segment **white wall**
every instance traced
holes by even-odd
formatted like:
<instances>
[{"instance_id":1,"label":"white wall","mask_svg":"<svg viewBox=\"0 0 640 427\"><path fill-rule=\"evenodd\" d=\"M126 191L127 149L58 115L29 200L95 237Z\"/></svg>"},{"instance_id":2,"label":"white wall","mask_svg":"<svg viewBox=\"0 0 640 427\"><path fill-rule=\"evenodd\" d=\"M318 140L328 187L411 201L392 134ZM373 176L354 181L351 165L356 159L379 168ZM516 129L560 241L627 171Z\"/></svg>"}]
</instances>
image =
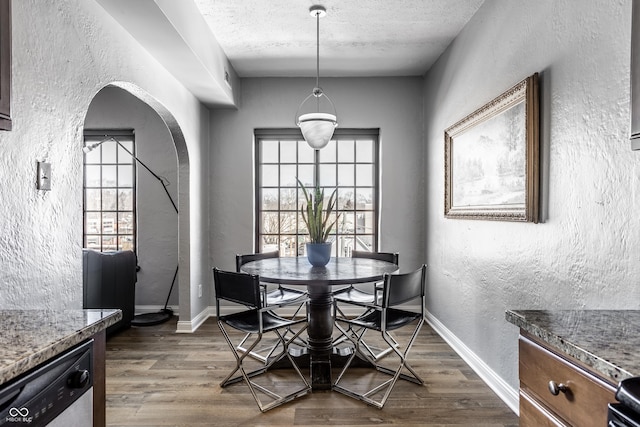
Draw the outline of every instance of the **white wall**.
<instances>
[{"instance_id":1,"label":"white wall","mask_svg":"<svg viewBox=\"0 0 640 427\"><path fill-rule=\"evenodd\" d=\"M208 149L208 110L145 51L94 1L78 0L57 1L22 0L13 2L12 132L0 132L0 284L0 308L53 308L82 307L81 251L82 241L82 137L84 119L91 100L100 89L112 82L119 82L146 95L156 111L162 110L172 131L180 137L176 144L181 166L179 189L179 208L186 219L180 219L180 260L181 264L180 315L187 320L204 309L206 298L196 298L190 288L208 279L208 240L204 237L207 224L206 186ZM44 160L52 163L52 191L38 192L35 187L36 160Z\"/></svg>"},{"instance_id":2,"label":"white wall","mask_svg":"<svg viewBox=\"0 0 640 427\"><path fill-rule=\"evenodd\" d=\"M141 165L137 163L137 253L140 270L137 275L135 298L136 306L164 307L178 261L178 216L164 190L162 184ZM167 189L173 201L177 203L177 159L175 147L167 126L152 108L125 90L115 87L107 87L98 92L91 103L84 123L85 129L115 130L133 129L135 134L136 156L156 174L169 182ZM178 288L177 283L171 293L170 305L178 305Z\"/></svg>"},{"instance_id":3,"label":"white wall","mask_svg":"<svg viewBox=\"0 0 640 427\"><path fill-rule=\"evenodd\" d=\"M629 120L630 1L590 0L551 0L529 1L494 0L487 1L425 77L425 136L427 171L426 202L426 247L429 269L428 308L442 324L514 389L518 387L517 350L518 329L503 319L506 309L530 309L639 308L640 226L636 213L640 207L640 153L629 151ZM542 223L537 224L444 219L444 153L444 130L535 71L541 74Z\"/></svg>"},{"instance_id":4,"label":"white wall","mask_svg":"<svg viewBox=\"0 0 640 427\"><path fill-rule=\"evenodd\" d=\"M349 78L343 79L321 79L321 84L336 106L339 126L345 128L380 128L381 158L381 251L400 251L401 270L418 268L424 260L423 245L423 201L422 122L422 78ZM264 79L242 79L240 110L214 110L211 115L211 180L210 187L211 221L210 229L212 264L223 269L235 269L235 254L252 252L254 241L253 215L254 183L253 130L257 128L295 128L294 116L298 107L314 86L313 79L262 78Z\"/></svg>"}]
</instances>

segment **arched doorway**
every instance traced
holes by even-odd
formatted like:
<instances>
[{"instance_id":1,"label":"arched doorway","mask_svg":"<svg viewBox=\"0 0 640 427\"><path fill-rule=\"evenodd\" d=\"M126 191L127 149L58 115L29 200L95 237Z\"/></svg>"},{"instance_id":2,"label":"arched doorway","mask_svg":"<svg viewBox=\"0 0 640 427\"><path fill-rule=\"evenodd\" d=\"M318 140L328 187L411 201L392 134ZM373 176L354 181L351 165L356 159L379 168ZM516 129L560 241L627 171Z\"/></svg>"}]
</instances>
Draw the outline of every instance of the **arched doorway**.
<instances>
[{"instance_id":1,"label":"arched doorway","mask_svg":"<svg viewBox=\"0 0 640 427\"><path fill-rule=\"evenodd\" d=\"M125 82L113 82L96 93L88 109L85 119L85 130L134 130L136 148L136 156L156 174L168 182L166 194L158 179L138 164L137 213L138 220L137 241L138 262L141 268L136 289L136 306L144 311L154 311L168 303L169 307L180 304L180 311L184 319L190 319L189 259L189 160L184 136L173 115L161 104L145 91L135 85ZM169 296L173 277L177 268L177 278ZM170 201L174 201L178 211L177 215Z\"/></svg>"}]
</instances>

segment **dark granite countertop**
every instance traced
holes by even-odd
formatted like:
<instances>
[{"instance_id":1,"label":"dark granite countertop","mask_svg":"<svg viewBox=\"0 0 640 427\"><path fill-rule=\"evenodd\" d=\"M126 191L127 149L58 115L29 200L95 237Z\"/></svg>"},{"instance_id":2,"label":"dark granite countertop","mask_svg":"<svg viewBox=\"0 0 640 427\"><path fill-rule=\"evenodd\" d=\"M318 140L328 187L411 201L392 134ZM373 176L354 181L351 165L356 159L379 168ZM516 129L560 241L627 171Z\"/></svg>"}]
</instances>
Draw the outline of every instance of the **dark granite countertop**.
<instances>
[{"instance_id":1,"label":"dark granite countertop","mask_svg":"<svg viewBox=\"0 0 640 427\"><path fill-rule=\"evenodd\" d=\"M82 309L75 310L0 310L0 323L2 331L0 335L0 385L24 373L108 327L121 319L123 314L120 310Z\"/></svg>"},{"instance_id":2,"label":"dark granite countertop","mask_svg":"<svg viewBox=\"0 0 640 427\"><path fill-rule=\"evenodd\" d=\"M508 310L505 319L560 351L582 362L605 379L615 385L623 379L640 375L640 310Z\"/></svg>"}]
</instances>

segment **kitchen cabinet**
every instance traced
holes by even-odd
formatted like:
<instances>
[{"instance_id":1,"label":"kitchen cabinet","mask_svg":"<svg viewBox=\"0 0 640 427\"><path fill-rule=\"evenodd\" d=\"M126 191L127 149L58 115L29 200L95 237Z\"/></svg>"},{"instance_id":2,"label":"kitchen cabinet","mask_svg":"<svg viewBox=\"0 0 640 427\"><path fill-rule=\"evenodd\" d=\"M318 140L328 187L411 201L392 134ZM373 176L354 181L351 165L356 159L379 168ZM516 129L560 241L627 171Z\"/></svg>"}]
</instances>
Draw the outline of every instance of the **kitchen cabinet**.
<instances>
[{"instance_id":1,"label":"kitchen cabinet","mask_svg":"<svg viewBox=\"0 0 640 427\"><path fill-rule=\"evenodd\" d=\"M616 402L615 391L619 382L627 378L640 376L640 361L637 350L640 346L640 310L508 310L505 315L506 320L520 328L518 341L520 426L554 426L599 427L607 425L607 404Z\"/></svg>"},{"instance_id":2,"label":"kitchen cabinet","mask_svg":"<svg viewBox=\"0 0 640 427\"><path fill-rule=\"evenodd\" d=\"M603 380L572 358L562 354L525 334L519 337L520 406L520 426L578 426L582 427L607 425L607 404L615 401L615 386Z\"/></svg>"}]
</instances>

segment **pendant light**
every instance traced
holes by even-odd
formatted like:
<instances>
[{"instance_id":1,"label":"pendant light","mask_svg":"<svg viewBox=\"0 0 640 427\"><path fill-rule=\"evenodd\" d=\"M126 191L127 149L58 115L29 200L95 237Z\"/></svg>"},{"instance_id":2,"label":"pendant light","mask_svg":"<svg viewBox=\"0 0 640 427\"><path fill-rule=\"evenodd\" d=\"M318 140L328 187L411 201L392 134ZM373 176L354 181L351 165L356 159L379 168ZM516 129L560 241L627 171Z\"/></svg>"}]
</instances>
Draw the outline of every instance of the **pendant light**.
<instances>
[{"instance_id":1,"label":"pendant light","mask_svg":"<svg viewBox=\"0 0 640 427\"><path fill-rule=\"evenodd\" d=\"M300 128L304 138L312 149L318 150L326 146L333 136L334 130L338 125L335 108L333 103L319 85L319 18L326 16L326 9L320 5L314 5L309 10L311 16L316 18L317 26L317 39L316 54L317 58L316 73L316 85L311 94L304 99L298 108L296 115L296 123ZM314 98L316 99L316 112L300 114L301 107L309 100ZM320 101L323 96L327 99L333 110L333 113L320 112Z\"/></svg>"}]
</instances>

